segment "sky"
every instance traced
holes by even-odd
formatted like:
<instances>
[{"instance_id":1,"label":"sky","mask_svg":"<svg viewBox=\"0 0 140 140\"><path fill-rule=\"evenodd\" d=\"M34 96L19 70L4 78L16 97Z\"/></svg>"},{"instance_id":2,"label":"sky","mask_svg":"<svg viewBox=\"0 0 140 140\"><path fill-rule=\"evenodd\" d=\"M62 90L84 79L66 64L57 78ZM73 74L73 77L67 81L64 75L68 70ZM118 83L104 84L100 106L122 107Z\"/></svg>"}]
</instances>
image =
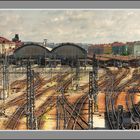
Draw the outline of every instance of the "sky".
<instances>
[{"instance_id":1,"label":"sky","mask_svg":"<svg viewBox=\"0 0 140 140\"><path fill-rule=\"evenodd\" d=\"M14 37L14 34L19 34L20 39L23 41L37 41L41 42L45 39L48 39L48 42L60 43L63 42L86 43L107 43L117 41L125 42L128 41L136 41L140 40L140 10L132 10L126 9L128 10L0 10L0 36L10 39Z\"/></svg>"}]
</instances>

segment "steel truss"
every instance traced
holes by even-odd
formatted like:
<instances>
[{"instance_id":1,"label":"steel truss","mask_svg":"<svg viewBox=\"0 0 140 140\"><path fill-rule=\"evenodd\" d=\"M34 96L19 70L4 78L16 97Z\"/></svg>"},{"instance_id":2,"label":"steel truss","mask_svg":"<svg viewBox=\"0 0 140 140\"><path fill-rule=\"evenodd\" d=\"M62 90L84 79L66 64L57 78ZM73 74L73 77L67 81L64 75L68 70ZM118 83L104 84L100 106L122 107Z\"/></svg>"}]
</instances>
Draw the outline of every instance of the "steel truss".
<instances>
[{"instance_id":1,"label":"steel truss","mask_svg":"<svg viewBox=\"0 0 140 140\"><path fill-rule=\"evenodd\" d=\"M93 129L93 108L95 113L96 112L98 111L97 101L98 87L97 79L98 73L98 68L97 61L95 55L93 57L93 64L92 68L93 66L93 71L89 72L89 100L88 113L88 117L89 129ZM94 105L94 109L93 107Z\"/></svg>"},{"instance_id":2,"label":"steel truss","mask_svg":"<svg viewBox=\"0 0 140 140\"><path fill-rule=\"evenodd\" d=\"M77 60L76 65L76 90L78 90L79 86L80 73L80 63L78 58L75 60Z\"/></svg>"},{"instance_id":3,"label":"steel truss","mask_svg":"<svg viewBox=\"0 0 140 140\"><path fill-rule=\"evenodd\" d=\"M35 115L35 99L34 84L34 72L31 68L31 65L29 59L27 62L27 108L26 112L27 118L27 129L28 129L32 130L37 129L37 121Z\"/></svg>"},{"instance_id":4,"label":"steel truss","mask_svg":"<svg viewBox=\"0 0 140 140\"><path fill-rule=\"evenodd\" d=\"M88 112L88 119L89 129L93 129L93 78L92 80L93 76L93 72L89 72L89 99Z\"/></svg>"}]
</instances>

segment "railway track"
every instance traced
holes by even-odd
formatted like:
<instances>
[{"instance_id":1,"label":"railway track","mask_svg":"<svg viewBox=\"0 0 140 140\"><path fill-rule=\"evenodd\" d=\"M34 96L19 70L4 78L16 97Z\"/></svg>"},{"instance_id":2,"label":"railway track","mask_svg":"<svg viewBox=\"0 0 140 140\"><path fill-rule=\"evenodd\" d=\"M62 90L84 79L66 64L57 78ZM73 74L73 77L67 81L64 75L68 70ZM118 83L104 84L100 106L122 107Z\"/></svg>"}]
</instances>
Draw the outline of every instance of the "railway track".
<instances>
[{"instance_id":1,"label":"railway track","mask_svg":"<svg viewBox=\"0 0 140 140\"><path fill-rule=\"evenodd\" d=\"M117 111L114 106L114 101L118 98L119 92L116 92L114 95L116 96L112 97L113 93L111 96L110 94L110 97L107 98L106 99L107 109L106 107L107 113L107 115L109 123L111 129L116 129L118 128L114 126L117 126ZM130 120L129 123L132 127L134 125L132 124L138 123L138 117L137 119L134 115L134 111L133 113L130 106L130 103L127 102L131 99L131 106L133 105L133 101L132 99L133 95L132 97L133 94L127 94L126 95L125 99L126 101L126 105L129 112L129 119L128 116L126 115L124 116L127 116L127 118L124 119L126 120ZM137 72L134 72L133 77L133 78L126 83L125 83L118 87L116 86L117 88L114 90L119 91L120 91L130 84L133 83L133 82L138 80L137 77L138 77L136 73ZM126 126L125 122L124 121L121 127L121 129L129 129ZM109 106L109 101L110 103L112 107L111 114L110 111ZM132 107L134 108L136 107L134 106ZM131 98L129 97L131 95ZM110 98L110 102L109 99L109 98Z\"/></svg>"},{"instance_id":2,"label":"railway track","mask_svg":"<svg viewBox=\"0 0 140 140\"><path fill-rule=\"evenodd\" d=\"M27 80L25 79L22 80L17 80L11 83L10 85L10 89L18 89L18 91L19 91L27 86L26 85ZM38 75L40 74L36 72L34 77L36 82L37 81L42 78Z\"/></svg>"},{"instance_id":3,"label":"railway track","mask_svg":"<svg viewBox=\"0 0 140 140\"><path fill-rule=\"evenodd\" d=\"M131 94L133 94L128 92L127 93L125 97L127 109L127 113L125 119L127 118L128 121L129 119L129 121L126 127L124 128L131 129L131 127L137 124L138 123L138 119L140 119L136 117L133 110L132 111L132 106L134 107L134 105L132 105L132 103L133 102L131 98Z\"/></svg>"},{"instance_id":4,"label":"railway track","mask_svg":"<svg viewBox=\"0 0 140 140\"><path fill-rule=\"evenodd\" d=\"M129 89L128 93L127 91L126 99L126 103L128 111L129 115L128 113L129 118L131 118L131 124L130 129L140 129L140 112L139 105L134 104L134 97L135 91L139 91L137 89L131 88L133 89Z\"/></svg>"},{"instance_id":5,"label":"railway track","mask_svg":"<svg viewBox=\"0 0 140 140\"><path fill-rule=\"evenodd\" d=\"M118 120L115 107L115 102L119 94L119 92L115 92L115 94L113 90L115 90L113 89L117 90L117 86L120 82L120 81L126 77L128 75L129 71L129 70L122 72L119 76L115 78L114 74L113 76L112 74L113 78L112 81L111 81L112 83L113 79L116 79L113 84L112 87L110 87L111 83L109 83L108 87L108 91L106 92L109 92L106 96L105 100L106 104L106 110L108 122L111 129L117 129L117 126L116 128Z\"/></svg>"},{"instance_id":6,"label":"railway track","mask_svg":"<svg viewBox=\"0 0 140 140\"><path fill-rule=\"evenodd\" d=\"M123 69L119 70L115 73L111 73L109 69L107 73L108 73L113 77L114 81L113 87L111 89L110 85L113 83L109 83L108 87L106 84L106 79L101 81L100 85L99 83L100 90L102 89L106 91L107 94L105 99L106 103L106 111L109 125L111 129L117 129L116 126L118 120L117 115L117 111L115 107L115 103L121 90L123 89L131 83L137 80L137 76L134 76L131 80L126 83L119 85L120 81L125 78L128 74L130 69L122 70ZM75 130L83 130L88 128L88 124L85 119L82 115L83 108L88 98L88 94L87 93L83 95L74 103L74 105L69 103L65 96L64 97L64 98L60 100L61 105L65 104L65 109L67 116L65 117L69 119L67 121L66 124L66 129ZM37 92L36 98L40 97L44 92L52 91L53 92L51 96L47 98L43 104L35 111L35 115L39 118L39 127L41 127L41 116L48 112L57 105L55 101L57 97L57 93L62 90L64 90L64 94L66 92L68 88L71 83L72 78L70 77L69 79L65 81L63 86L57 91L55 89L56 85L43 90L38 90L46 83L45 79L42 84L37 84ZM19 99L11 101L11 103L7 104L7 108L11 105L16 105L17 102L20 106L14 113L7 122L6 129L16 129L20 119L22 118L25 113L25 109L26 105L25 100L22 95ZM133 94L129 95L129 97L127 95L126 100L129 98L131 99L131 104L134 108L134 112L129 112L134 115L135 112L135 116L139 116L138 108L134 105L133 100ZM84 89L88 87L88 83L87 85L85 85L80 89ZM62 77L56 81L58 82L60 81ZM128 103L128 108L130 108L129 104ZM55 81L58 77L57 75Z\"/></svg>"},{"instance_id":7,"label":"railway track","mask_svg":"<svg viewBox=\"0 0 140 140\"><path fill-rule=\"evenodd\" d=\"M71 116L69 122L68 120L67 128L71 128L72 130L87 129L88 129L88 124L84 118L83 119L81 115L82 111L82 110L86 101L87 101L88 97L87 95L83 95L78 101L75 105L75 106L71 114L72 117ZM72 126L71 125L71 118L74 118L74 120ZM82 125L79 125L80 124Z\"/></svg>"},{"instance_id":8,"label":"railway track","mask_svg":"<svg viewBox=\"0 0 140 140\"><path fill-rule=\"evenodd\" d=\"M66 128L64 129L75 130L81 130L81 129L83 130L88 127L88 123L86 121L81 115L83 106L84 106L85 102L87 99L87 94L85 94L79 98L74 105L70 104L65 97L63 98L65 99L61 100L61 105L65 104L65 108L64 108L66 112L67 116L66 114L67 121L66 122Z\"/></svg>"},{"instance_id":9,"label":"railway track","mask_svg":"<svg viewBox=\"0 0 140 140\"><path fill-rule=\"evenodd\" d=\"M58 82L60 79L59 80L57 75L53 77L52 78L52 79L45 80L46 77L39 79L37 79L39 80L35 82L35 93L37 93L39 89L45 85L47 83L51 83L49 82L54 81ZM11 100L5 104L5 109L12 106L16 105L20 105L24 103L26 99L26 93L23 94L17 97L12 100ZM65 77L70 73L66 73L62 76Z\"/></svg>"},{"instance_id":10,"label":"railway track","mask_svg":"<svg viewBox=\"0 0 140 140\"><path fill-rule=\"evenodd\" d=\"M84 118L81 116L82 110L85 104L85 103L88 99L88 89L86 90L86 94L82 95L74 104L74 105L69 103L65 97L61 103L61 105L65 104L65 109L67 113L67 117L65 118L68 118L66 125L66 128L64 129L81 130L88 129L88 124L85 119L86 118ZM89 85L90 84L86 84L82 86L81 89L84 89L82 90L86 89ZM99 80L102 80L106 74L105 74L99 78L101 79ZM101 81L100 86L102 83Z\"/></svg>"},{"instance_id":11,"label":"railway track","mask_svg":"<svg viewBox=\"0 0 140 140\"><path fill-rule=\"evenodd\" d=\"M133 126L139 125L138 124L140 121L140 115L137 109L136 108L136 107L133 102L133 97L135 93L136 92L132 92L134 91L132 87L132 89L128 89L126 92L125 100L127 109L125 112L124 119L128 121L123 123L124 127L122 128L127 129L131 129L132 125ZM137 74L137 70L136 69L133 73L133 75L131 79L127 82L123 84L119 87L118 87L120 91L124 88L128 86L132 83L137 81L138 83L139 79L139 74ZM131 92L128 91L132 90L131 91ZM132 109L133 106L133 111Z\"/></svg>"},{"instance_id":12,"label":"railway track","mask_svg":"<svg viewBox=\"0 0 140 140\"><path fill-rule=\"evenodd\" d=\"M68 114L68 118L69 118L67 122L66 129L79 130L88 129L88 124L85 119L81 116L82 110L86 101L88 100L88 93L85 94L78 99L74 105L72 105L69 103L68 102L65 97L64 101L67 106L65 106L65 108ZM102 80L101 83L99 85L100 88L105 82L106 78L103 82ZM104 75L100 77L100 81L101 80L103 79L105 75ZM83 88L87 88L88 84L83 86L85 87ZM111 71L108 69L107 73L108 73Z\"/></svg>"},{"instance_id":13,"label":"railway track","mask_svg":"<svg viewBox=\"0 0 140 140\"><path fill-rule=\"evenodd\" d=\"M9 119L6 124L6 129L15 129L17 125L16 125L19 121L20 119L25 113L26 99L24 99L24 100L21 104L19 108L18 106L18 110L17 108L16 112L14 112L14 113ZM55 85L46 89L44 89L40 91L39 91L35 94L35 98L36 98L40 97L43 93L48 92L55 89ZM57 79L55 78L54 78L55 80Z\"/></svg>"},{"instance_id":14,"label":"railway track","mask_svg":"<svg viewBox=\"0 0 140 140\"><path fill-rule=\"evenodd\" d=\"M36 112L36 116L40 119L38 119L39 128L41 128L41 117L46 113L52 109L52 108L56 106L56 102L57 96L60 96L57 94L60 94L59 91L62 90L61 88L63 88L64 92L66 92L67 88L68 88L72 81L72 78L73 80L75 76L73 76L71 77L65 81L64 80L63 85L59 90L56 91L55 89L54 92L50 95L52 96L48 98L50 99L46 99L44 103L43 102L42 106L40 106Z\"/></svg>"},{"instance_id":15,"label":"railway track","mask_svg":"<svg viewBox=\"0 0 140 140\"><path fill-rule=\"evenodd\" d=\"M89 94L84 95L79 99L78 100L75 106L75 103L74 105L69 103L65 97L64 95L62 100L62 95L60 99L60 102L62 107L64 103L66 105L64 109L65 109L66 112L67 110L67 115L69 115L65 117L68 118L68 117L73 119L74 120L75 120L73 127L70 129L77 129L76 126L77 128L77 124L81 129L85 129L88 125L86 121L85 122L84 118L81 117L80 113L86 100L87 100L87 96ZM71 84L72 81L71 80L75 78L70 78L66 83L64 82L65 83L58 91L64 90L64 94L65 92L70 84ZM84 84L86 85L81 86L81 89L84 89L88 87L87 85L89 84ZM79 117L82 122L80 125L78 118L79 120ZM44 109L45 108L47 107L47 102L45 107L43 104ZM48 112L45 112L41 114L41 116L46 113ZM53 107L57 105L54 102ZM83 121L85 126L83 127L82 127L83 125ZM62 111L61 113L65 110L60 110ZM41 124L40 122L39 120L39 124ZM50 111L49 108L48 111ZM78 109L81 108L80 110ZM73 112L72 114L70 113ZM77 115L74 115L75 114Z\"/></svg>"}]
</instances>

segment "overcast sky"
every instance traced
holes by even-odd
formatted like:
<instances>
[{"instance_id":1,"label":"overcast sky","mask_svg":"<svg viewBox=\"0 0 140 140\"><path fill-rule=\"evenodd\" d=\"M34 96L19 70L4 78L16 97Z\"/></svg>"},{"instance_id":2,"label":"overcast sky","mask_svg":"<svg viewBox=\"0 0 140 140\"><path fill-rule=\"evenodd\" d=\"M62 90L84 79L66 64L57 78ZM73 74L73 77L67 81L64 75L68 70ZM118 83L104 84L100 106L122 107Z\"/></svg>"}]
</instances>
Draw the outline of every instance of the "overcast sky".
<instances>
[{"instance_id":1,"label":"overcast sky","mask_svg":"<svg viewBox=\"0 0 140 140\"><path fill-rule=\"evenodd\" d=\"M116 41L129 41L140 40L140 10L11 10L0 10L0 36L3 36L9 39L13 37L15 33L19 33L21 41L43 41L43 39L47 38L49 42L71 42L94 43L106 43Z\"/></svg>"}]
</instances>

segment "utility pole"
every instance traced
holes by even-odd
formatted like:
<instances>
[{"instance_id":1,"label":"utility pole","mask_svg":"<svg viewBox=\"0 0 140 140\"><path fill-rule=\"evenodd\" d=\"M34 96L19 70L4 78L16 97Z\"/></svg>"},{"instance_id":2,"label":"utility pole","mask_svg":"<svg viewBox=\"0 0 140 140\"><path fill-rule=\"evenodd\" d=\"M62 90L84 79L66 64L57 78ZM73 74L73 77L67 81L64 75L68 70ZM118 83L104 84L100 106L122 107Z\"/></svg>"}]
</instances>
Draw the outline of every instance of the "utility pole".
<instances>
[{"instance_id":1,"label":"utility pole","mask_svg":"<svg viewBox=\"0 0 140 140\"><path fill-rule=\"evenodd\" d=\"M37 129L37 120L35 116L35 100L34 85L34 72L31 68L30 60L28 60L27 63L27 115L26 113L27 117L27 129L33 130Z\"/></svg>"},{"instance_id":2,"label":"utility pole","mask_svg":"<svg viewBox=\"0 0 140 140\"><path fill-rule=\"evenodd\" d=\"M79 83L80 73L80 63L78 57L76 57L76 89L77 91L79 87Z\"/></svg>"},{"instance_id":3,"label":"utility pole","mask_svg":"<svg viewBox=\"0 0 140 140\"><path fill-rule=\"evenodd\" d=\"M58 94L57 98L56 107L56 129L59 130L60 130L60 98Z\"/></svg>"},{"instance_id":4,"label":"utility pole","mask_svg":"<svg viewBox=\"0 0 140 140\"><path fill-rule=\"evenodd\" d=\"M59 130L60 130L60 121L61 117L60 106L60 98L61 100L60 95L57 96L56 105L56 129ZM59 74L58 75L58 81L60 78L60 82L58 83L56 91L57 91L59 95L61 88L62 84L61 75L62 77L61 73Z\"/></svg>"},{"instance_id":5,"label":"utility pole","mask_svg":"<svg viewBox=\"0 0 140 140\"><path fill-rule=\"evenodd\" d=\"M65 108L64 95L64 90L63 86L61 90L62 102L63 114L63 121L64 125L63 123L63 128L65 131L66 127L66 113Z\"/></svg>"},{"instance_id":6,"label":"utility pole","mask_svg":"<svg viewBox=\"0 0 140 140\"><path fill-rule=\"evenodd\" d=\"M94 112L98 112L97 98L98 92L98 84L97 80L98 76L98 63L95 55L93 55L93 66L92 64L93 70L93 84L92 82L93 86L93 90L94 102Z\"/></svg>"},{"instance_id":7,"label":"utility pole","mask_svg":"<svg viewBox=\"0 0 140 140\"><path fill-rule=\"evenodd\" d=\"M89 96L88 94L89 98L88 111L88 121L90 131L92 128L93 130L93 78L92 80L93 76L93 72L89 72Z\"/></svg>"},{"instance_id":8,"label":"utility pole","mask_svg":"<svg viewBox=\"0 0 140 140\"><path fill-rule=\"evenodd\" d=\"M93 63L92 68L94 69L90 72L89 73L89 96L88 94L89 98L88 113L88 117L89 129L93 129L93 105L94 107L94 112L97 112L98 111L97 100L98 89L97 78L98 74L97 76L98 68L97 61L95 55L93 55Z\"/></svg>"}]
</instances>

